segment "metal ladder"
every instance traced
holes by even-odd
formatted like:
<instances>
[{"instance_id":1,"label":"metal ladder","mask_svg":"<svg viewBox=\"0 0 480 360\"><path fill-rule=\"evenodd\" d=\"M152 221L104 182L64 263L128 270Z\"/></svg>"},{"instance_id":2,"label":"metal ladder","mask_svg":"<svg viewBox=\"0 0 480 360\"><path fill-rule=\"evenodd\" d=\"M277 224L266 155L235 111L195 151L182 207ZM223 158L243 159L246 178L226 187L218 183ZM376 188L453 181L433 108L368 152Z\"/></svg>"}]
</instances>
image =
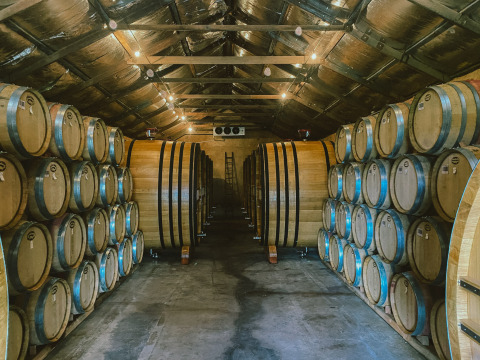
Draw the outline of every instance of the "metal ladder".
<instances>
[{"instance_id":1,"label":"metal ladder","mask_svg":"<svg viewBox=\"0 0 480 360\"><path fill-rule=\"evenodd\" d=\"M236 200L235 196L238 185L236 177L236 169L235 165L234 152L230 157L226 151L225 154L225 177L224 198L224 202L225 216L233 217L234 209L234 204Z\"/></svg>"}]
</instances>

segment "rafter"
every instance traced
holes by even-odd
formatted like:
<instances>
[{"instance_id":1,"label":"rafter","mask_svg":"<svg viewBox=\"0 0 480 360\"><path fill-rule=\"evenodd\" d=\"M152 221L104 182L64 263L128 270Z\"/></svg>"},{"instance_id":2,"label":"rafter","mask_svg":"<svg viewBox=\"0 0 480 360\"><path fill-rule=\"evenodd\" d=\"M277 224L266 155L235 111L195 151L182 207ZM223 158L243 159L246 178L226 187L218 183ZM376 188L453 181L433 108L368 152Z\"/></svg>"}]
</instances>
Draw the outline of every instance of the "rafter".
<instances>
[{"instance_id":1,"label":"rafter","mask_svg":"<svg viewBox=\"0 0 480 360\"><path fill-rule=\"evenodd\" d=\"M241 110L251 109L256 110L254 109L259 109L272 110L280 108L278 105L266 105L258 104L254 105L222 104L215 105L211 104L200 104L196 105L178 105L177 108L184 109L236 109Z\"/></svg>"},{"instance_id":2,"label":"rafter","mask_svg":"<svg viewBox=\"0 0 480 360\"><path fill-rule=\"evenodd\" d=\"M312 14L333 25L338 25L343 23L337 19L348 19L350 12L349 10L342 8L333 6L324 2L321 0L285 0L289 3L298 7L303 10Z\"/></svg>"},{"instance_id":3,"label":"rafter","mask_svg":"<svg viewBox=\"0 0 480 360\"><path fill-rule=\"evenodd\" d=\"M18 0L16 2L1 10L0 11L0 22L5 20L15 15L20 12L29 8L41 2L43 0Z\"/></svg>"},{"instance_id":4,"label":"rafter","mask_svg":"<svg viewBox=\"0 0 480 360\"><path fill-rule=\"evenodd\" d=\"M268 64L272 65L279 64L320 64L319 60L311 58L307 56L227 56L191 56L187 57L183 56L145 56L129 60L128 63L133 65L150 64L154 65L175 64L181 64L186 65L190 64L213 65L217 64L219 65Z\"/></svg>"},{"instance_id":5,"label":"rafter","mask_svg":"<svg viewBox=\"0 0 480 360\"><path fill-rule=\"evenodd\" d=\"M186 112L183 116L190 117L243 117L272 117L273 115L270 111L270 113L263 112L251 113L231 113L209 112Z\"/></svg>"},{"instance_id":6,"label":"rafter","mask_svg":"<svg viewBox=\"0 0 480 360\"><path fill-rule=\"evenodd\" d=\"M194 32L233 32L248 31L269 32L273 31L278 32L294 32L300 26L303 31L335 31L344 30L344 25L318 25L314 24L296 25L283 25L279 24L267 25L260 25L256 24L248 25L222 25L216 24L194 25L180 24L177 20L177 24L126 25L119 25L118 30L130 30L153 31L177 31L181 32L185 31Z\"/></svg>"},{"instance_id":7,"label":"rafter","mask_svg":"<svg viewBox=\"0 0 480 360\"><path fill-rule=\"evenodd\" d=\"M160 79L162 83L199 83L206 84L204 83L215 84L223 84L240 83L244 84L267 83L279 83L292 82L293 78L275 78L267 77L259 78L261 77L243 78L233 78L229 77L225 78L205 78L201 77L193 78L164 78ZM155 79L152 81L155 82Z\"/></svg>"}]
</instances>

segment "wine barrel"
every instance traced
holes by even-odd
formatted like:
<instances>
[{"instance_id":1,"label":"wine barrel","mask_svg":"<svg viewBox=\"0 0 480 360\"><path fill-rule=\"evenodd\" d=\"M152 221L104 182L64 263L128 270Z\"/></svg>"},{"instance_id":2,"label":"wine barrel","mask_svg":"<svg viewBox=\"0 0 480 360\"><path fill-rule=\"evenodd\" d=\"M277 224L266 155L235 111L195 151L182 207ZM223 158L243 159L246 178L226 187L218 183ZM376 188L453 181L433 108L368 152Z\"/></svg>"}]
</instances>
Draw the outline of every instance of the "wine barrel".
<instances>
[{"instance_id":1,"label":"wine barrel","mask_svg":"<svg viewBox=\"0 0 480 360\"><path fill-rule=\"evenodd\" d=\"M109 221L109 244L112 245L120 244L123 240L125 235L126 227L126 217L124 207L121 205L117 204L107 208L106 211Z\"/></svg>"},{"instance_id":2,"label":"wine barrel","mask_svg":"<svg viewBox=\"0 0 480 360\"><path fill-rule=\"evenodd\" d=\"M391 168L391 164L388 160L380 159L376 159L366 164L362 176L362 193L366 204L370 207L380 209L388 209L391 205L391 199L389 187L389 183Z\"/></svg>"},{"instance_id":3,"label":"wine barrel","mask_svg":"<svg viewBox=\"0 0 480 360\"><path fill-rule=\"evenodd\" d=\"M83 214L83 217L87 232L87 243L85 251L86 255L91 256L95 255L104 251L108 245L110 234L110 228L109 217L105 210L100 208L96 208L87 213Z\"/></svg>"},{"instance_id":4,"label":"wine barrel","mask_svg":"<svg viewBox=\"0 0 480 360\"><path fill-rule=\"evenodd\" d=\"M199 224L196 212L197 206L196 192L198 180L198 156L200 152L200 145L193 143L158 141L134 141L130 147L127 161L135 181L133 200L138 203L140 220L139 225L144 234L146 248L196 246L196 235L201 232L201 224Z\"/></svg>"},{"instance_id":5,"label":"wine barrel","mask_svg":"<svg viewBox=\"0 0 480 360\"><path fill-rule=\"evenodd\" d=\"M29 161L27 165L28 193L28 209L31 216L36 220L43 221L57 218L65 214L70 200L71 186L69 172L64 162L57 158L42 158Z\"/></svg>"},{"instance_id":6,"label":"wine barrel","mask_svg":"<svg viewBox=\"0 0 480 360\"><path fill-rule=\"evenodd\" d=\"M258 158L256 162L256 181L255 185L256 189L255 197L255 201L257 205L256 214L257 212L256 221L256 235L254 239L258 239L260 243L262 238L263 229L262 225L264 220L263 218L263 214L264 200L262 196L265 182L264 175L263 153L263 147L259 146L257 150Z\"/></svg>"},{"instance_id":7,"label":"wine barrel","mask_svg":"<svg viewBox=\"0 0 480 360\"><path fill-rule=\"evenodd\" d=\"M69 271L67 279L71 292L71 314L81 314L93 310L97 296L99 287L99 276L97 266L91 261L83 261L78 267Z\"/></svg>"},{"instance_id":8,"label":"wine barrel","mask_svg":"<svg viewBox=\"0 0 480 360\"><path fill-rule=\"evenodd\" d=\"M126 230L126 236L131 237L136 233L138 229L139 217L139 212L138 205L136 202L132 201L123 205L124 210L125 214Z\"/></svg>"},{"instance_id":9,"label":"wine barrel","mask_svg":"<svg viewBox=\"0 0 480 360\"><path fill-rule=\"evenodd\" d=\"M377 250L381 258L386 262L400 265L404 265L408 263L406 248L406 240L407 234L411 221L410 217L406 216L391 209L389 210L384 210L378 214L375 224L375 242Z\"/></svg>"},{"instance_id":10,"label":"wine barrel","mask_svg":"<svg viewBox=\"0 0 480 360\"><path fill-rule=\"evenodd\" d=\"M118 258L119 276L125 276L129 275L133 264L133 260L132 241L126 237L123 242L120 244L118 252Z\"/></svg>"},{"instance_id":11,"label":"wine barrel","mask_svg":"<svg viewBox=\"0 0 480 360\"><path fill-rule=\"evenodd\" d=\"M107 129L105 123L100 118L87 117L83 117L85 136L85 143L82 154L84 160L91 161L95 165L103 163L107 160L109 147Z\"/></svg>"},{"instance_id":12,"label":"wine barrel","mask_svg":"<svg viewBox=\"0 0 480 360\"><path fill-rule=\"evenodd\" d=\"M75 162L69 165L69 170L71 185L71 189L69 203L69 209L75 213L79 213L93 209L95 205L99 190L98 188L99 182L97 172L93 164L87 161L82 162Z\"/></svg>"},{"instance_id":13,"label":"wine barrel","mask_svg":"<svg viewBox=\"0 0 480 360\"><path fill-rule=\"evenodd\" d=\"M0 83L0 147L4 150L14 155L18 158L22 160L43 155L48 148L50 142L52 130L51 127L51 119L47 104L40 93L30 88Z\"/></svg>"},{"instance_id":14,"label":"wine barrel","mask_svg":"<svg viewBox=\"0 0 480 360\"><path fill-rule=\"evenodd\" d=\"M321 228L318 233L317 242L317 247L320 259L324 261L329 261L329 240L331 236L331 233L330 233L325 230Z\"/></svg>"},{"instance_id":15,"label":"wine barrel","mask_svg":"<svg viewBox=\"0 0 480 360\"><path fill-rule=\"evenodd\" d=\"M355 124L349 124L347 125L341 125L338 129L336 133L335 144L335 151L336 161L339 163L345 163L354 160L352 149L352 132Z\"/></svg>"},{"instance_id":16,"label":"wine barrel","mask_svg":"<svg viewBox=\"0 0 480 360\"><path fill-rule=\"evenodd\" d=\"M106 162L116 167L120 166L123 161L125 154L125 142L122 130L117 127L107 127L108 145L108 154Z\"/></svg>"},{"instance_id":17,"label":"wine barrel","mask_svg":"<svg viewBox=\"0 0 480 360\"><path fill-rule=\"evenodd\" d=\"M376 123L376 116L369 116L367 117L363 117L356 121L353 129L352 136L352 151L354 159L359 162L366 162L376 158L377 154L377 148L375 143L375 139L374 135Z\"/></svg>"},{"instance_id":18,"label":"wine barrel","mask_svg":"<svg viewBox=\"0 0 480 360\"><path fill-rule=\"evenodd\" d=\"M85 142L85 133L83 120L78 110L74 106L55 103L49 103L49 110L52 122L52 134L48 149L51 154L62 159L63 161L68 162L81 159Z\"/></svg>"},{"instance_id":19,"label":"wine barrel","mask_svg":"<svg viewBox=\"0 0 480 360\"><path fill-rule=\"evenodd\" d=\"M53 254L52 269L58 272L68 271L79 266L83 258L85 252L87 237L85 224L82 218L76 214L67 214L62 217L54 220L50 226L50 230L53 247Z\"/></svg>"},{"instance_id":20,"label":"wine barrel","mask_svg":"<svg viewBox=\"0 0 480 360\"><path fill-rule=\"evenodd\" d=\"M363 249L371 253L376 250L374 238L374 231L376 218L379 211L377 209L373 209L363 204L355 206L352 215L352 234L353 240L356 245L359 249Z\"/></svg>"},{"instance_id":21,"label":"wine barrel","mask_svg":"<svg viewBox=\"0 0 480 360\"><path fill-rule=\"evenodd\" d=\"M335 223L336 225L335 215L336 207L338 203L337 201L329 198L328 198L324 201L323 206L323 227L326 231L330 232L334 232L335 230Z\"/></svg>"},{"instance_id":22,"label":"wine barrel","mask_svg":"<svg viewBox=\"0 0 480 360\"><path fill-rule=\"evenodd\" d=\"M354 205L350 204L346 202L338 202L335 212L336 217L336 221L335 225L337 234L342 238L349 240L353 240L352 227L352 216L354 208Z\"/></svg>"},{"instance_id":23,"label":"wine barrel","mask_svg":"<svg viewBox=\"0 0 480 360\"><path fill-rule=\"evenodd\" d=\"M7 344L8 336L8 327L4 325L7 324L9 319L9 304L8 281L7 282L6 255L5 257L2 244L0 241L0 307L0 320L3 325L0 329L0 356L6 359L8 343Z\"/></svg>"},{"instance_id":24,"label":"wine barrel","mask_svg":"<svg viewBox=\"0 0 480 360\"><path fill-rule=\"evenodd\" d=\"M385 263L378 255L371 255L364 259L362 271L362 280L366 296L373 305L382 306L386 306L390 304L389 293L389 287L393 276L395 272L394 265Z\"/></svg>"},{"instance_id":25,"label":"wine barrel","mask_svg":"<svg viewBox=\"0 0 480 360\"><path fill-rule=\"evenodd\" d=\"M328 188L329 196L334 199L340 201L344 199L344 193L343 189L344 185L343 177L345 165L343 164L338 164L330 167L328 174Z\"/></svg>"},{"instance_id":26,"label":"wine barrel","mask_svg":"<svg viewBox=\"0 0 480 360\"><path fill-rule=\"evenodd\" d=\"M257 152L258 151L254 150L251 157L251 165L250 172L251 176L250 181L250 201L251 211L250 209L251 215L251 223L255 229L257 223L256 216L257 218L257 214L256 193L255 195L256 189L256 164L258 160Z\"/></svg>"},{"instance_id":27,"label":"wine barrel","mask_svg":"<svg viewBox=\"0 0 480 360\"><path fill-rule=\"evenodd\" d=\"M477 342L465 333L469 331L477 331L480 318L478 310L480 306L480 299L476 290L480 281L480 269L478 265L480 257L480 229L478 225L480 221L480 167L477 165L468 182L459 206L453 227L449 251L446 282L446 302L448 326L451 354L453 359L475 359L480 357L480 349Z\"/></svg>"},{"instance_id":28,"label":"wine barrel","mask_svg":"<svg viewBox=\"0 0 480 360\"><path fill-rule=\"evenodd\" d=\"M445 299L440 299L435 302L432 308L430 316L430 326L431 334L434 346L438 356L440 360L451 360L451 356L450 352L448 334L446 314Z\"/></svg>"},{"instance_id":29,"label":"wine barrel","mask_svg":"<svg viewBox=\"0 0 480 360\"><path fill-rule=\"evenodd\" d=\"M143 233L140 229L132 237L132 254L133 262L134 264L138 264L142 262L143 258L144 248L144 238Z\"/></svg>"},{"instance_id":30,"label":"wine barrel","mask_svg":"<svg viewBox=\"0 0 480 360\"><path fill-rule=\"evenodd\" d=\"M408 136L408 120L410 105L403 103L389 104L381 110L377 118L377 122L374 133L375 144L376 144L378 153L381 157L394 159L408 152L410 146Z\"/></svg>"},{"instance_id":31,"label":"wine barrel","mask_svg":"<svg viewBox=\"0 0 480 360\"><path fill-rule=\"evenodd\" d=\"M66 328L70 316L71 308L71 294L69 285L65 280L57 278L51 277L43 284L41 288L32 292L28 298L25 311L29 320L30 344L35 345L42 345L54 342L60 339Z\"/></svg>"},{"instance_id":32,"label":"wine barrel","mask_svg":"<svg viewBox=\"0 0 480 360\"><path fill-rule=\"evenodd\" d=\"M451 232L451 226L440 219L435 217L424 217L416 220L410 227L407 236L407 252L409 263L418 280L424 283L434 285L443 285L445 281L449 243Z\"/></svg>"},{"instance_id":33,"label":"wine barrel","mask_svg":"<svg viewBox=\"0 0 480 360\"><path fill-rule=\"evenodd\" d=\"M390 286L390 299L392 311L396 322L400 329L406 334L414 336L423 335L429 335L430 331L429 326L429 318L432 306L432 301L429 289L426 285L419 282L414 276L412 272L404 272L393 276Z\"/></svg>"},{"instance_id":34,"label":"wine barrel","mask_svg":"<svg viewBox=\"0 0 480 360\"><path fill-rule=\"evenodd\" d=\"M448 150L441 154L436 161L433 167L431 185L432 202L437 213L446 221L453 222L462 196L468 180L473 170L479 161L480 157L480 147L469 146L467 147Z\"/></svg>"},{"instance_id":35,"label":"wine barrel","mask_svg":"<svg viewBox=\"0 0 480 360\"><path fill-rule=\"evenodd\" d=\"M130 201L133 193L133 180L131 172L129 168L116 168L118 183L118 193L116 201L120 204L125 203Z\"/></svg>"},{"instance_id":36,"label":"wine barrel","mask_svg":"<svg viewBox=\"0 0 480 360\"><path fill-rule=\"evenodd\" d=\"M105 207L114 205L116 201L118 193L118 182L117 173L114 167L110 165L98 165L96 169L97 171L99 182L99 189L96 201L96 205L100 207Z\"/></svg>"},{"instance_id":37,"label":"wine barrel","mask_svg":"<svg viewBox=\"0 0 480 360\"><path fill-rule=\"evenodd\" d=\"M412 146L419 152L438 155L446 149L452 148L460 143L470 144L477 139L480 127L480 120L478 112L480 108L480 100L476 91L468 82L455 82L439 85L431 86L418 92L414 98L409 116L409 135Z\"/></svg>"},{"instance_id":38,"label":"wine barrel","mask_svg":"<svg viewBox=\"0 0 480 360\"><path fill-rule=\"evenodd\" d=\"M113 248L108 248L102 253L98 253L95 258L95 263L97 267L99 276L99 293L107 292L113 290L117 281L119 268L118 263L118 256L117 251Z\"/></svg>"},{"instance_id":39,"label":"wine barrel","mask_svg":"<svg viewBox=\"0 0 480 360\"><path fill-rule=\"evenodd\" d=\"M337 235L332 235L329 240L329 259L332 269L338 272L342 272L344 263L343 259L344 257L344 249L348 242L348 241L344 239L340 239Z\"/></svg>"},{"instance_id":40,"label":"wine barrel","mask_svg":"<svg viewBox=\"0 0 480 360\"><path fill-rule=\"evenodd\" d=\"M396 160L392 166L390 178L390 192L392 201L396 209L402 213L414 215L423 215L428 211L431 205L430 181L431 177L431 164L430 159L424 156L416 155L404 155Z\"/></svg>"},{"instance_id":41,"label":"wine barrel","mask_svg":"<svg viewBox=\"0 0 480 360\"><path fill-rule=\"evenodd\" d=\"M250 163L251 161L251 157L250 155L244 160L243 169L243 207L248 216L249 215L250 207L251 196L250 195L250 184L251 176L250 171L251 167Z\"/></svg>"},{"instance_id":42,"label":"wine barrel","mask_svg":"<svg viewBox=\"0 0 480 360\"><path fill-rule=\"evenodd\" d=\"M7 230L15 226L20 220L24 212L27 205L28 193L27 179L26 174L22 165L14 156L0 151L0 194L2 194L2 199L3 205L0 212L0 230Z\"/></svg>"},{"instance_id":43,"label":"wine barrel","mask_svg":"<svg viewBox=\"0 0 480 360\"><path fill-rule=\"evenodd\" d=\"M21 360L25 359L29 345L29 325L26 313L20 307L10 304L8 316L8 335L7 360Z\"/></svg>"},{"instance_id":44,"label":"wine barrel","mask_svg":"<svg viewBox=\"0 0 480 360\"><path fill-rule=\"evenodd\" d=\"M5 257L8 279L8 286L10 296L38 289L43 284L47 277L51 268L53 253L52 240L47 227L42 224L33 222L24 222L19 224L14 228L2 233L2 241Z\"/></svg>"},{"instance_id":45,"label":"wine barrel","mask_svg":"<svg viewBox=\"0 0 480 360\"><path fill-rule=\"evenodd\" d=\"M344 170L343 179L343 187L344 197L346 201L350 203L355 204L363 203L362 186L362 176L364 165L361 163L350 163L345 166Z\"/></svg>"},{"instance_id":46,"label":"wine barrel","mask_svg":"<svg viewBox=\"0 0 480 360\"><path fill-rule=\"evenodd\" d=\"M345 278L348 284L353 285L351 286L359 287L363 285L362 276L362 270L363 264L365 257L369 255L364 249L359 249L355 245L351 243L347 243L344 248L343 258L344 264L343 266L344 270Z\"/></svg>"}]
</instances>

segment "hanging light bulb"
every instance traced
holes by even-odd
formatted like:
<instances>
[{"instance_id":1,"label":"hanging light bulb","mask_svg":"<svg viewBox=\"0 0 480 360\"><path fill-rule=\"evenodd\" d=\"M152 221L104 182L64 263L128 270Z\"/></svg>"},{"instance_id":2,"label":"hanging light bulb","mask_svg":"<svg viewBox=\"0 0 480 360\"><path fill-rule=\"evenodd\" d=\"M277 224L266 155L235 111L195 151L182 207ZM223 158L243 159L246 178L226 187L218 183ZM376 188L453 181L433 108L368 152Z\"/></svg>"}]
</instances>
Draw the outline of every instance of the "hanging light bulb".
<instances>
[{"instance_id":1,"label":"hanging light bulb","mask_svg":"<svg viewBox=\"0 0 480 360\"><path fill-rule=\"evenodd\" d=\"M135 57L140 57L140 52L139 51L135 51Z\"/></svg>"},{"instance_id":2,"label":"hanging light bulb","mask_svg":"<svg viewBox=\"0 0 480 360\"><path fill-rule=\"evenodd\" d=\"M317 58L316 52L315 54L314 52L311 56L311 59L314 60Z\"/></svg>"},{"instance_id":3,"label":"hanging light bulb","mask_svg":"<svg viewBox=\"0 0 480 360\"><path fill-rule=\"evenodd\" d=\"M270 67L267 66L264 71L265 76L269 77L270 75L271 77L271 71Z\"/></svg>"},{"instance_id":4,"label":"hanging light bulb","mask_svg":"<svg viewBox=\"0 0 480 360\"><path fill-rule=\"evenodd\" d=\"M286 96L286 93L282 93L281 97L282 95L282 99L283 97L285 100Z\"/></svg>"},{"instance_id":5,"label":"hanging light bulb","mask_svg":"<svg viewBox=\"0 0 480 360\"><path fill-rule=\"evenodd\" d=\"M169 101L171 101L171 103L174 99L172 95L169 96Z\"/></svg>"},{"instance_id":6,"label":"hanging light bulb","mask_svg":"<svg viewBox=\"0 0 480 360\"><path fill-rule=\"evenodd\" d=\"M190 126L188 129L189 132L192 132L193 130L194 129Z\"/></svg>"},{"instance_id":7,"label":"hanging light bulb","mask_svg":"<svg viewBox=\"0 0 480 360\"><path fill-rule=\"evenodd\" d=\"M184 120L185 120L185 116L182 116L181 119Z\"/></svg>"},{"instance_id":8,"label":"hanging light bulb","mask_svg":"<svg viewBox=\"0 0 480 360\"><path fill-rule=\"evenodd\" d=\"M295 33L297 36L301 36L303 31L302 32L302 28L299 26L295 29Z\"/></svg>"}]
</instances>

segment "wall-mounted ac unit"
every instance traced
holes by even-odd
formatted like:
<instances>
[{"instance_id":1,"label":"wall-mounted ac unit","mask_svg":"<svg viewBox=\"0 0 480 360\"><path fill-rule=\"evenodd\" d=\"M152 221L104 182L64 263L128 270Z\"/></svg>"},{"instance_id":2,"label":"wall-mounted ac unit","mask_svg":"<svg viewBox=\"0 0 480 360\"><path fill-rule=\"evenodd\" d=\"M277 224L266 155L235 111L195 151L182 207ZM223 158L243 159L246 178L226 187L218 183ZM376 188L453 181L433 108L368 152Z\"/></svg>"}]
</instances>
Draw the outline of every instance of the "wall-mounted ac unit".
<instances>
[{"instance_id":1,"label":"wall-mounted ac unit","mask_svg":"<svg viewBox=\"0 0 480 360\"><path fill-rule=\"evenodd\" d=\"M245 127L235 126L225 126L223 127L214 127L213 130L213 135L216 136L222 136L226 137L237 136L245 136Z\"/></svg>"}]
</instances>

